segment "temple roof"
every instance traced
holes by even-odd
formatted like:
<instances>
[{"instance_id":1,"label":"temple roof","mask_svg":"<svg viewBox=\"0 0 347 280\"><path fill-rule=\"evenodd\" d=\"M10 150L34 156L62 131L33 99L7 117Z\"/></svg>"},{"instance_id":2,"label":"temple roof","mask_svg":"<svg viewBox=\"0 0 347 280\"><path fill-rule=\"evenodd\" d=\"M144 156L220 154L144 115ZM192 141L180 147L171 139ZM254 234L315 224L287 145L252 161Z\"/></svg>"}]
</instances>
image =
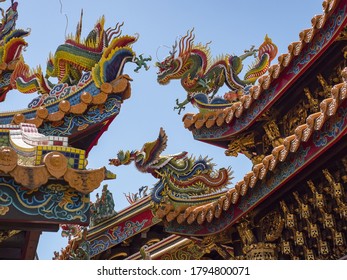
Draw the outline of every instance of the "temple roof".
<instances>
[{"instance_id":1,"label":"temple roof","mask_svg":"<svg viewBox=\"0 0 347 280\"><path fill-rule=\"evenodd\" d=\"M199 129L204 128L202 127L210 128L214 125L221 126L224 124L229 124L236 118L240 118L245 114L246 114L252 103L259 99L261 99L266 90L270 88L274 81L280 78L282 73L286 70L293 60L301 54L305 46L311 43L316 33L317 33L324 27L327 20L339 2L338 0L326 0L322 3L323 9L323 14L319 15L316 15L311 19L312 27L304 30L299 33L299 41L291 43L288 47L288 53L282 54L278 57L278 63L269 67L268 74L261 76L258 80L258 84L251 87L248 94L240 96L240 101L233 103L230 107L220 110L215 110L208 113L203 112L195 113L188 113L184 115L182 120L185 128L190 129L194 128ZM289 84L292 81L288 81Z\"/></svg>"},{"instance_id":2,"label":"temple roof","mask_svg":"<svg viewBox=\"0 0 347 280\"><path fill-rule=\"evenodd\" d=\"M87 91L84 91L81 95L77 104L71 105L69 101L65 99L60 99L49 105L58 105L57 110L53 112L49 112L45 105L38 108L29 109L18 111L13 114L13 112L7 113L1 113L0 116L3 117L13 115L12 123L16 124L25 123L35 124L38 128L45 122L56 122L60 121L68 114L73 114L80 115L85 113L90 105L101 105L105 103L107 99L109 94L120 94L124 100L130 96L130 83L128 82L132 80L128 75L120 75L115 80L110 83L105 83L101 85L100 92L93 96ZM26 118L24 113L30 113L31 111L35 113L35 116L30 118Z\"/></svg>"},{"instance_id":3,"label":"temple roof","mask_svg":"<svg viewBox=\"0 0 347 280\"><path fill-rule=\"evenodd\" d=\"M314 131L320 131L324 124L330 117L334 116L339 106L347 97L347 67L342 72L343 82L334 86L331 90L331 97L323 100L320 104L320 112L314 113L308 116L305 124L300 125L295 129L295 133L286 137L283 142L283 144L273 148L272 152L263 159L261 163L254 165L251 172L247 173L244 178L235 184L235 187L220 195L220 197L214 201L203 205L187 207L183 212L177 214L175 218L179 224L186 222L189 224L196 222L200 225L206 221L210 222L214 219L218 219L223 211L227 211L231 207L237 203L241 198L247 194L248 190L257 186L257 182L264 178L268 171L274 171L278 162L285 162L289 154L297 151L302 142L307 142L310 138Z\"/></svg>"}]
</instances>

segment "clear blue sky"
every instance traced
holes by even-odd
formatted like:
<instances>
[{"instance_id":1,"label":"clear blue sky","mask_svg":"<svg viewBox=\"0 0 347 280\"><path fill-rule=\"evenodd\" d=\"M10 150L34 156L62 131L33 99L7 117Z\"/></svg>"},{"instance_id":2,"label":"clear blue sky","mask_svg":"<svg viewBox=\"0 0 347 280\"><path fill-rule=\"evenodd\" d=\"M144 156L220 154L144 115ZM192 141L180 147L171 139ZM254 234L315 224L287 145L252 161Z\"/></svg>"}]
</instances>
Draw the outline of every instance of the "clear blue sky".
<instances>
[{"instance_id":1,"label":"clear blue sky","mask_svg":"<svg viewBox=\"0 0 347 280\"><path fill-rule=\"evenodd\" d=\"M272 0L256 0L184 1L151 0L145 1L135 0L131 1L107 0L90 1L82 0L48 0L18 1L19 18L17 22L17 28L31 28L31 34L27 39L29 45L24 53L25 61L33 68L41 64L44 70L49 52L54 52L58 45L64 42L65 35L75 32L82 8L84 12L83 25L83 36L87 34L102 15L106 18L106 27L113 26L118 22L124 22L123 33L131 35L139 32L140 38L134 45L134 49L137 54L151 55L153 60L149 71L134 72L135 65L128 64L125 71L133 78L132 87L132 97L123 104L121 112L90 153L88 168L95 168L106 166L117 175L117 179L107 182L114 196L117 212L128 205L123 193L135 192L143 185L152 186L156 181L151 175L139 173L133 165L116 168L108 165L108 159L115 157L119 149L140 149L145 142L155 140L161 126L165 129L169 137L167 150L163 154L170 154L185 151L197 156L201 155L213 158L218 167L231 166L234 171L234 183L241 179L243 175L251 170L251 164L243 155L237 158L225 157L223 149L195 141L189 131L184 128L182 118L185 112L198 112L190 104L180 116L173 109L176 98L184 101L185 93L177 80L166 86L157 85L155 64L157 54L160 60L168 54L168 50L163 45L172 46L176 38L183 35L194 26L196 36L195 43L205 43L210 42L211 53L213 57L223 54L240 54L252 45L259 46L267 33L277 45L280 54L287 52L288 45L294 41L298 41L300 31L311 27L311 18L317 14L322 14L322 1L318 0L303 1L299 0L284 1ZM54 251L66 246L68 240L60 237L60 233L42 233L38 249L39 259L51 259ZM0 104L1 111L25 108L36 95L25 96L10 91L4 104ZM9 0L0 5L5 9L9 6ZM228 89L222 90L218 94L223 95ZM94 201L95 193L90 196Z\"/></svg>"}]
</instances>

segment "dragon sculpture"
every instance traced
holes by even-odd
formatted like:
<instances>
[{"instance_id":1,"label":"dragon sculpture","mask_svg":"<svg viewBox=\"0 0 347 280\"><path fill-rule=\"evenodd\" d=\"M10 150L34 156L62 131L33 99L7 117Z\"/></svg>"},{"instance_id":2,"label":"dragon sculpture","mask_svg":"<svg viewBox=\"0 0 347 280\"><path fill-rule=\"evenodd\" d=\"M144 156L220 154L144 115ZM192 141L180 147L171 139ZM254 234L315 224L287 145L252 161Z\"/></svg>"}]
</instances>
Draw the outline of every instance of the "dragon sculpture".
<instances>
[{"instance_id":1,"label":"dragon sculpture","mask_svg":"<svg viewBox=\"0 0 347 280\"><path fill-rule=\"evenodd\" d=\"M22 56L17 56L17 62L9 77L10 82L9 87L26 94L38 92L40 95L29 103L28 108L36 108L40 106L50 104L69 95L73 92L78 92L80 88L84 87L91 82L99 89L103 83L111 83L116 78L121 76L125 63L129 62L133 62L137 65L136 72L142 67L149 68L145 63L151 58L137 57L130 46L137 41L139 35L131 36L127 35L121 36L123 23L117 23L115 27L106 29L104 28L105 20L103 16L98 20L94 27L88 34L85 39L81 39L82 20L83 13L82 11L80 20L77 26L75 35L69 35L63 44L57 47L54 55L50 54L47 64L46 73L43 72L40 66L35 69L31 69L24 61ZM52 77L57 78L57 84L54 84L48 79Z\"/></svg>"},{"instance_id":2,"label":"dragon sculpture","mask_svg":"<svg viewBox=\"0 0 347 280\"><path fill-rule=\"evenodd\" d=\"M138 36L121 36L121 31L120 29L123 24L118 24L113 28L104 29L104 16L97 22L94 28L82 42L81 37L82 16L78 26L75 36L69 35L64 44L59 45L54 55L50 55L47 63L46 74L44 75L40 67L34 71L30 71L28 66L22 60L19 64L12 75L12 86L23 93L27 93L38 92L42 94L48 94L52 91L54 86L48 79L51 77L56 77L59 84L65 84L68 86L73 86L78 85L83 73L92 71L93 78L99 87L103 82L109 81L111 76L114 77L122 73L114 73L113 69L121 69L125 62L123 58L130 60L134 59L134 54L129 46L137 40Z\"/></svg>"},{"instance_id":3,"label":"dragon sculpture","mask_svg":"<svg viewBox=\"0 0 347 280\"><path fill-rule=\"evenodd\" d=\"M203 203L209 194L215 194L228 186L232 177L232 172L230 168L222 168L218 170L214 170L210 159L187 157L187 152L183 152L173 155L162 156L161 154L167 146L167 142L168 138L164 130L161 128L157 139L152 142L145 143L141 150L129 151L119 151L116 158L110 159L108 164L118 166L123 165L127 165L134 162L137 169L141 172L149 173L159 180L151 191L151 197L154 209L158 209L163 203L169 203L173 208L170 210L179 211L184 207L187 207L188 202L198 203Z\"/></svg>"},{"instance_id":4,"label":"dragon sculpture","mask_svg":"<svg viewBox=\"0 0 347 280\"><path fill-rule=\"evenodd\" d=\"M183 87L187 93L187 99L179 104L178 98L176 102L179 113L184 109L186 104L190 102L194 103L195 96L198 96L198 101L205 103L211 101L211 103L230 103L230 101L222 98L217 98L213 101L214 96L222 86L227 85L236 95L236 97L246 93L249 85L254 84L257 79L266 72L271 62L277 54L277 47L267 35L258 50L253 46L243 54L239 56L233 55L228 55L222 56L211 62L208 45L194 44L195 36L192 29L177 42L177 40L173 46L167 57L161 62L155 63L159 70L157 79L158 83L164 85L168 83L173 79L180 79ZM243 80L238 77L243 68L243 60L251 56L255 57L258 53L257 59L246 73ZM178 54L176 57L177 49L178 45Z\"/></svg>"},{"instance_id":5,"label":"dragon sculpture","mask_svg":"<svg viewBox=\"0 0 347 280\"><path fill-rule=\"evenodd\" d=\"M15 28L18 17L17 6L18 8L18 3L11 0L11 6L5 11L0 8L1 13L2 17L0 24L0 102L4 101L8 92L12 89L11 82L11 76L21 56L22 51L27 45L24 39L24 37L28 36L30 32L20 29Z\"/></svg>"}]
</instances>

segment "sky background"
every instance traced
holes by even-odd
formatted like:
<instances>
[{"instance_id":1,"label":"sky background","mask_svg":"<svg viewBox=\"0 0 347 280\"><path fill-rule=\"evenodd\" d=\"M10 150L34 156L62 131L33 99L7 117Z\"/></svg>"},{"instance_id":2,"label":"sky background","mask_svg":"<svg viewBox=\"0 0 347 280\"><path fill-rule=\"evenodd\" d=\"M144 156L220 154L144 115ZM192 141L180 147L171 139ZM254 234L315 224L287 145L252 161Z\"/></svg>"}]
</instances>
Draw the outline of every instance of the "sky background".
<instances>
[{"instance_id":1,"label":"sky background","mask_svg":"<svg viewBox=\"0 0 347 280\"><path fill-rule=\"evenodd\" d=\"M156 139L160 128L164 128L168 136L168 147L162 154L172 154L184 151L196 156L209 156L217 164L216 168L232 166L234 177L231 187L251 170L251 164L245 156L225 157L223 149L199 142L194 140L191 133L183 127L182 118L185 113L198 111L190 105L179 115L173 108L178 97L182 102L186 95L178 80L171 81L168 85L162 86L157 83L154 63L168 55L169 49L179 37L185 35L188 30L195 28L195 42L204 44L211 41L210 47L213 58L223 54L241 54L252 45L259 46L267 34L279 48L279 54L288 53L288 46L291 42L298 41L300 31L311 27L311 19L314 15L323 13L321 0L293 0L289 1L269 0L249 0L181 1L151 0L145 1L135 0L131 1L105 0L92 1L80 0L36 0L34 1L18 1L19 18L17 22L17 28L31 28L31 35L25 39L29 44L24 54L25 61L32 68L41 65L44 71L49 53L55 51L58 46L64 42L66 35L75 32L82 8L84 13L82 37L86 36L100 17L104 15L106 20L105 27L115 26L116 22L124 22L122 35L139 33L140 38L132 47L138 55L151 56L150 68L147 72L142 69L137 74L133 71L137 66L128 62L124 72L133 77L131 98L125 101L119 114L90 153L88 159L88 168L98 168L104 166L117 175L117 180L107 181L115 201L115 210L119 211L129 205L123 193L136 192L143 185L152 186L157 180L150 175L140 173L133 165L117 167L108 166L108 159L116 157L118 150L140 149L144 143ZM60 232L55 233L42 233L38 247L38 259L52 259L54 251L58 251L67 245L67 239L60 236ZM10 91L5 102L0 105L1 112L26 108L27 104L38 95L25 95ZM0 4L0 7L6 10L10 4L9 0ZM217 94L222 96L229 90L223 87ZM245 61L246 66L252 62L252 57ZM96 192L102 192L98 190L90 195L93 202ZM276 58L272 63L278 63Z\"/></svg>"}]
</instances>

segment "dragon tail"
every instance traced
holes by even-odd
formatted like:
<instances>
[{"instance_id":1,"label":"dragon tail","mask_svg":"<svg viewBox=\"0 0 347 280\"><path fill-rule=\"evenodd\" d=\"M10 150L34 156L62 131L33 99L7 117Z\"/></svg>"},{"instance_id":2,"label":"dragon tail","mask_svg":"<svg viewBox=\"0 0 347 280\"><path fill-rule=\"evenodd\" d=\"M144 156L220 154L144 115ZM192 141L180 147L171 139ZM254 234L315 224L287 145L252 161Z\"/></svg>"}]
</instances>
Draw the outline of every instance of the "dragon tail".
<instances>
[{"instance_id":1,"label":"dragon tail","mask_svg":"<svg viewBox=\"0 0 347 280\"><path fill-rule=\"evenodd\" d=\"M28 65L25 64L23 58L20 58L16 65L16 66L11 76L11 84L13 88L18 90L23 93L27 94L29 93L38 92L42 94L48 94L51 90L51 86L49 82L45 79L40 68L33 72L30 71Z\"/></svg>"},{"instance_id":2,"label":"dragon tail","mask_svg":"<svg viewBox=\"0 0 347 280\"><path fill-rule=\"evenodd\" d=\"M273 43L271 39L266 35L264 41L260 47L259 46L258 59L258 63L255 64L245 75L245 81L247 81L247 83L253 83L261 76L265 74L268 69L270 65L272 60L276 57L278 50L277 46Z\"/></svg>"}]
</instances>

